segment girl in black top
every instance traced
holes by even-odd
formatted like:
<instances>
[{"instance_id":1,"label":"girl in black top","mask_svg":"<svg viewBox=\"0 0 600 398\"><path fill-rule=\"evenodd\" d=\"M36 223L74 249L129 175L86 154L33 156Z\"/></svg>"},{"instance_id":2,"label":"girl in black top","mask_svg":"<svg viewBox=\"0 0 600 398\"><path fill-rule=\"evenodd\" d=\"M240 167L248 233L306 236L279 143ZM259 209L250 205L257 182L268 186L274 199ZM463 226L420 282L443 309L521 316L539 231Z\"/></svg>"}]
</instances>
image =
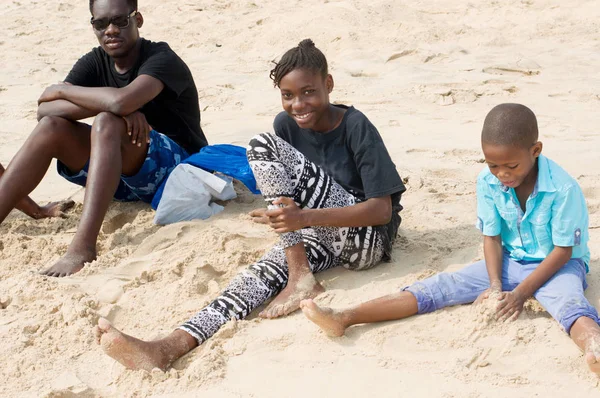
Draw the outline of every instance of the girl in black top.
<instances>
[{"instance_id":1,"label":"girl in black top","mask_svg":"<svg viewBox=\"0 0 600 398\"><path fill-rule=\"evenodd\" d=\"M256 222L267 224L282 236L280 242L255 263L234 278L221 295L165 339L147 342L122 334L101 318L96 333L106 353L130 368L166 368L175 360L208 339L228 320L245 318L252 310L272 297L278 295L260 315L267 318L282 316L298 309L302 300L313 298L324 290L312 273L340 266L355 270L367 269L388 258L399 225L400 197L405 188L377 130L362 113L352 107L331 104L328 99L334 84L323 55L308 38L286 53L271 72L272 79L281 92L284 112L277 116L274 125L275 134L264 133L252 138L248 148L248 158L268 208L254 211L250 214Z\"/></svg>"}]
</instances>

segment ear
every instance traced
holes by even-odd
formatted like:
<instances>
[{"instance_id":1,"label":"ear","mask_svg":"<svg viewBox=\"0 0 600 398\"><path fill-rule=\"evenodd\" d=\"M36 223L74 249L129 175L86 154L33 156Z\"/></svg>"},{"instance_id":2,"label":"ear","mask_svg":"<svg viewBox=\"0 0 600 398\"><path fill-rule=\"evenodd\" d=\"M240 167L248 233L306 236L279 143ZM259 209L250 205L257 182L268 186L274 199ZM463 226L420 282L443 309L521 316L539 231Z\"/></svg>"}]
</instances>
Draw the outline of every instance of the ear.
<instances>
[{"instance_id":1,"label":"ear","mask_svg":"<svg viewBox=\"0 0 600 398\"><path fill-rule=\"evenodd\" d=\"M331 74L328 74L326 78L326 86L329 94L330 93L331 93L334 87L334 82L333 78Z\"/></svg>"},{"instance_id":2,"label":"ear","mask_svg":"<svg viewBox=\"0 0 600 398\"><path fill-rule=\"evenodd\" d=\"M137 24L137 28L141 28L144 22L144 20L142 14L138 12L135 17L136 19Z\"/></svg>"},{"instance_id":3,"label":"ear","mask_svg":"<svg viewBox=\"0 0 600 398\"><path fill-rule=\"evenodd\" d=\"M536 158L539 157L542 152L543 146L542 142L541 141L537 141L531 148L531 152L532 156Z\"/></svg>"}]
</instances>

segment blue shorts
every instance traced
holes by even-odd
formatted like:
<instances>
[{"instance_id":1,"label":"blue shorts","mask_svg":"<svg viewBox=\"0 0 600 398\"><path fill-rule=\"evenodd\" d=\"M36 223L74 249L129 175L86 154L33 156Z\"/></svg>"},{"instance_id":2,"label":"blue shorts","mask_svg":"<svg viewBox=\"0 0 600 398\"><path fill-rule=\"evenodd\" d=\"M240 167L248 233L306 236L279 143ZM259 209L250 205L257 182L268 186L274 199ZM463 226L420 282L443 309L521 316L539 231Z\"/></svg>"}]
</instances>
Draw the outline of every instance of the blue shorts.
<instances>
[{"instance_id":1,"label":"blue shorts","mask_svg":"<svg viewBox=\"0 0 600 398\"><path fill-rule=\"evenodd\" d=\"M588 317L599 323L598 312L584 296L584 291L587 287L586 278L586 267L583 261L579 259L570 259L559 271L534 293L534 297L561 325L568 334L572 326L579 317L584 316ZM419 313L428 313L447 306L471 303L483 292L490 287L485 261L482 260L453 273L441 273L402 289L412 293L417 299ZM503 291L512 291L528 276L537 268L540 262L520 261L515 261L505 252L503 259L502 274Z\"/></svg>"},{"instance_id":2,"label":"blue shorts","mask_svg":"<svg viewBox=\"0 0 600 398\"><path fill-rule=\"evenodd\" d=\"M165 135L152 130L150 133L150 142L146 158L138 173L132 176L128 176L122 175L119 185L114 195L114 199L118 201L142 201L150 203L157 189L172 170L183 160L189 156L185 150L172 140ZM57 162L57 170L60 175L69 181L78 185L85 187L88 173L89 159L83 169L76 173L71 173L69 169L61 162Z\"/></svg>"}]
</instances>

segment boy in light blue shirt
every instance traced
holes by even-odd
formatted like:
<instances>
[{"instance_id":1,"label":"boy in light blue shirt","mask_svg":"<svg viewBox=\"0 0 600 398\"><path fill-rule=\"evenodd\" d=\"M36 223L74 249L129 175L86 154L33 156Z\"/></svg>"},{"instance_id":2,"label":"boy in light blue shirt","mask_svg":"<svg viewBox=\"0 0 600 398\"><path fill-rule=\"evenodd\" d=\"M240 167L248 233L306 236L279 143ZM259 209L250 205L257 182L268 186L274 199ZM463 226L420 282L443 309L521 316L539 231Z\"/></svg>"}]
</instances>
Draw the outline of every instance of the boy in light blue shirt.
<instances>
[{"instance_id":1,"label":"boy in light blue shirt","mask_svg":"<svg viewBox=\"0 0 600 398\"><path fill-rule=\"evenodd\" d=\"M477 183L477 226L483 233L484 259L454 273L441 273L403 289L401 293L382 297L347 309L336 311L318 306L311 300L302 301L301 307L306 316L331 336L342 336L347 327L357 324L393 320L428 312L452 305L481 302L486 299L497 300L497 320L515 320L522 311L525 300L534 296L585 353L586 362L594 373L600 374L600 332L598 312L584 296L590 254L588 247L588 215L584 196L577 182L554 162L542 155L542 144L538 139L538 129L535 115L529 108L518 104L501 104L491 110L485 120L482 133L482 149L488 167L480 173Z\"/></svg>"}]
</instances>

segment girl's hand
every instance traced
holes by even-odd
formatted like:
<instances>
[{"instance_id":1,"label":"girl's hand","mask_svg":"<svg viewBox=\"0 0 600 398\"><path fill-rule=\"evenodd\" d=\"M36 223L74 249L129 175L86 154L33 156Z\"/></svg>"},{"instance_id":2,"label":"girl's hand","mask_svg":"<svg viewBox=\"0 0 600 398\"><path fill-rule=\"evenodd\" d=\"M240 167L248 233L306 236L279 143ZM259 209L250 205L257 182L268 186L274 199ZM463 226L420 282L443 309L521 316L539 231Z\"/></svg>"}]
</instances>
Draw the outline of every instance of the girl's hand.
<instances>
[{"instance_id":1,"label":"girl's hand","mask_svg":"<svg viewBox=\"0 0 600 398\"><path fill-rule=\"evenodd\" d=\"M307 226L305 218L305 212L297 206L293 199L286 197L281 197L273 201L273 205L280 206L279 208L268 210L264 213L269 220L268 223L277 233L283 233L296 231Z\"/></svg>"},{"instance_id":2,"label":"girl's hand","mask_svg":"<svg viewBox=\"0 0 600 398\"><path fill-rule=\"evenodd\" d=\"M269 223L269 219L265 214L267 211L267 209L263 208L259 209L255 209L248 214L251 216L253 222L261 224L267 224Z\"/></svg>"}]
</instances>

